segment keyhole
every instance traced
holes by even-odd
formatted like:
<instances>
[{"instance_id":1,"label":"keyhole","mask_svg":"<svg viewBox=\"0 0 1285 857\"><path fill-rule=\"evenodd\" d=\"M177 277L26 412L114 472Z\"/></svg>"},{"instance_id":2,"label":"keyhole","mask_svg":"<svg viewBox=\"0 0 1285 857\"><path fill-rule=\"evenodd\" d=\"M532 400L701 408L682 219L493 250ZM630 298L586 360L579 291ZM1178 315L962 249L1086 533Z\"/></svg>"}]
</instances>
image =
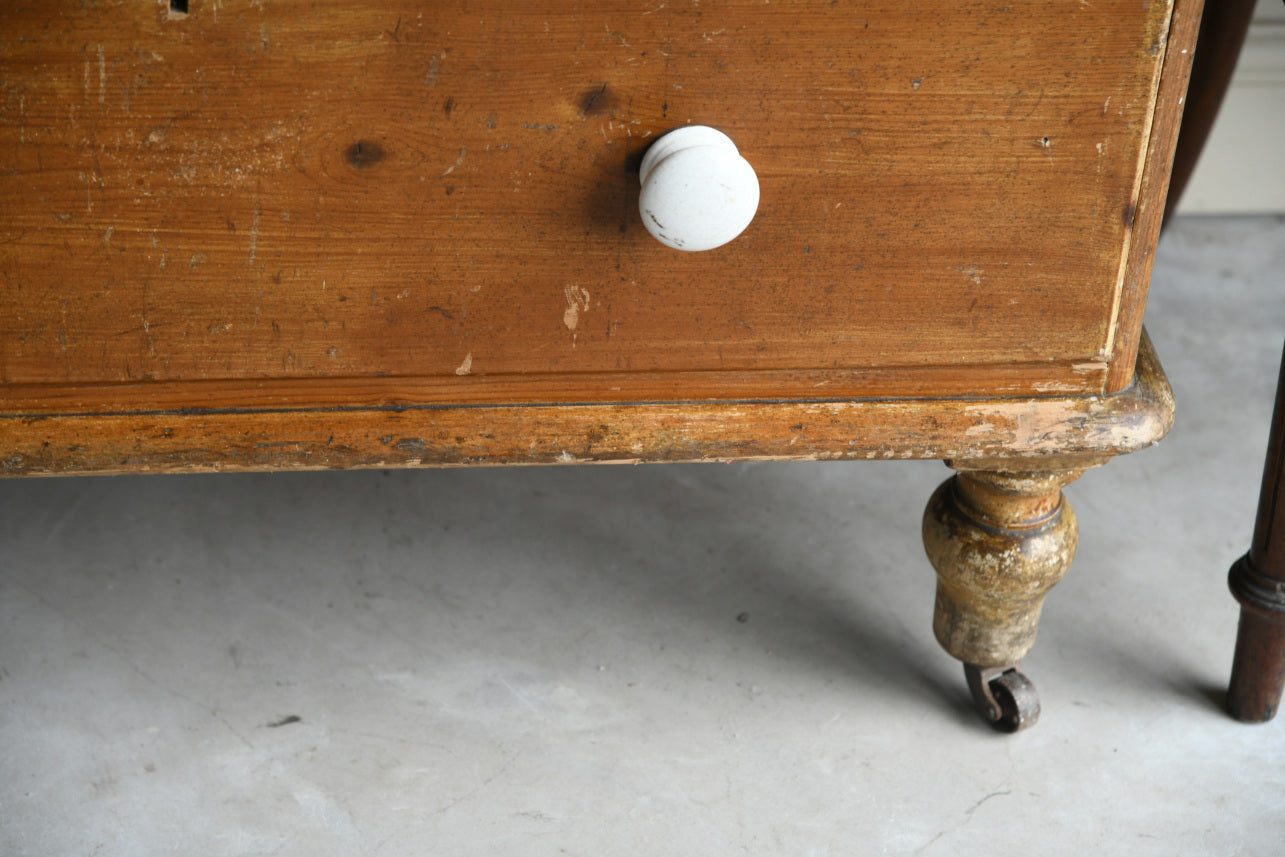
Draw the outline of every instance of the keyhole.
<instances>
[{"instance_id":1,"label":"keyhole","mask_svg":"<svg viewBox=\"0 0 1285 857\"><path fill-rule=\"evenodd\" d=\"M189 0L170 0L169 5L170 15L176 17L186 16L188 13Z\"/></svg>"}]
</instances>

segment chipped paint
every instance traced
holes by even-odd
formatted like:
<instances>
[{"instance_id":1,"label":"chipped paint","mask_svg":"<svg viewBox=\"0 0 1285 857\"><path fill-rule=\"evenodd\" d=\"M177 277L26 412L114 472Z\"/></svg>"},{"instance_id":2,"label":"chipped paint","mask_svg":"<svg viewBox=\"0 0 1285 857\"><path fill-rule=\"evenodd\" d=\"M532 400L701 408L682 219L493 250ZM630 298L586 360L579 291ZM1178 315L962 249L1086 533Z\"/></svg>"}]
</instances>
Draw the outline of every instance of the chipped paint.
<instances>
[{"instance_id":1,"label":"chipped paint","mask_svg":"<svg viewBox=\"0 0 1285 857\"><path fill-rule=\"evenodd\" d=\"M1079 386L1073 383L1053 381L1047 382L1038 382L1032 385L1037 392L1046 393L1066 393L1073 394L1079 392Z\"/></svg>"}]
</instances>

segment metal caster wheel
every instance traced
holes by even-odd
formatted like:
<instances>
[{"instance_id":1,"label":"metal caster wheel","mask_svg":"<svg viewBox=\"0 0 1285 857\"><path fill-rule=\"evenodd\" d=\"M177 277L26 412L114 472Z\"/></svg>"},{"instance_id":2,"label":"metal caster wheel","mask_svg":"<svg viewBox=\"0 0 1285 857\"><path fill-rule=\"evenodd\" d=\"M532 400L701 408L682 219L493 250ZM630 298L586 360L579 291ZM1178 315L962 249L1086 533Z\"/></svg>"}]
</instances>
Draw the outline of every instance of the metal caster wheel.
<instances>
[{"instance_id":1,"label":"metal caster wheel","mask_svg":"<svg viewBox=\"0 0 1285 857\"><path fill-rule=\"evenodd\" d=\"M1033 726L1038 720L1040 712L1039 698L1034 686L1020 670L1020 665L985 668L965 663L964 671L975 708L981 716L997 730L1006 733L1014 733Z\"/></svg>"}]
</instances>

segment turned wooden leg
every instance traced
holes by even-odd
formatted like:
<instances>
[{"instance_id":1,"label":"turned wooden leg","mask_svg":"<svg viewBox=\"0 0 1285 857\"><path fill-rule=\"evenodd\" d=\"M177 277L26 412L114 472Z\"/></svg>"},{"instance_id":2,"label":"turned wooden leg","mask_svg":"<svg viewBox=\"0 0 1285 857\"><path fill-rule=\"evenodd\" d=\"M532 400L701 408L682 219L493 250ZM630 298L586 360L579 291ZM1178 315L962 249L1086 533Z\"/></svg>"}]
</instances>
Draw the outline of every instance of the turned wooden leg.
<instances>
[{"instance_id":1,"label":"turned wooden leg","mask_svg":"<svg viewBox=\"0 0 1285 857\"><path fill-rule=\"evenodd\" d=\"M1033 687L1020 671L1019 662L1034 643L1044 597L1069 569L1078 543L1076 516L1060 490L1100 460L1071 469L1038 469L1036 463L1011 462L1012 470L981 469L969 462L947 462L960 473L945 482L930 499L922 527L927 554L938 575L934 623L935 636L944 648L963 663L974 700L983 716L1002 731L1017 731L1032 725L1039 717L1039 703Z\"/></svg>"},{"instance_id":2,"label":"turned wooden leg","mask_svg":"<svg viewBox=\"0 0 1285 857\"><path fill-rule=\"evenodd\" d=\"M1264 722L1273 719L1279 706L1285 686L1285 361L1283 357L1253 540L1249 552L1233 565L1229 577L1230 588L1241 605L1240 623L1227 702L1229 712L1237 719L1248 722Z\"/></svg>"}]
</instances>

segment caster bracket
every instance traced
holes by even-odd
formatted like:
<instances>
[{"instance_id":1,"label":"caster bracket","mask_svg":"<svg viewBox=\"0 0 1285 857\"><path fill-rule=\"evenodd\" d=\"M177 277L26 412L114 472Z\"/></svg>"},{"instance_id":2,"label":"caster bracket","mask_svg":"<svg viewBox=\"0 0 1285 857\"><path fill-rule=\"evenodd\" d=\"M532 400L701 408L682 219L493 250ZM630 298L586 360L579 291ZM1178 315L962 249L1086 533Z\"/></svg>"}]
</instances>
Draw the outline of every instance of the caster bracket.
<instances>
[{"instance_id":1,"label":"caster bracket","mask_svg":"<svg viewBox=\"0 0 1285 857\"><path fill-rule=\"evenodd\" d=\"M1006 733L1014 733L1030 727L1037 722L1040 714L1039 698L1034 686L1021 671L1018 664L996 667L981 667L966 663L963 668L975 708L981 716L997 730Z\"/></svg>"}]
</instances>

